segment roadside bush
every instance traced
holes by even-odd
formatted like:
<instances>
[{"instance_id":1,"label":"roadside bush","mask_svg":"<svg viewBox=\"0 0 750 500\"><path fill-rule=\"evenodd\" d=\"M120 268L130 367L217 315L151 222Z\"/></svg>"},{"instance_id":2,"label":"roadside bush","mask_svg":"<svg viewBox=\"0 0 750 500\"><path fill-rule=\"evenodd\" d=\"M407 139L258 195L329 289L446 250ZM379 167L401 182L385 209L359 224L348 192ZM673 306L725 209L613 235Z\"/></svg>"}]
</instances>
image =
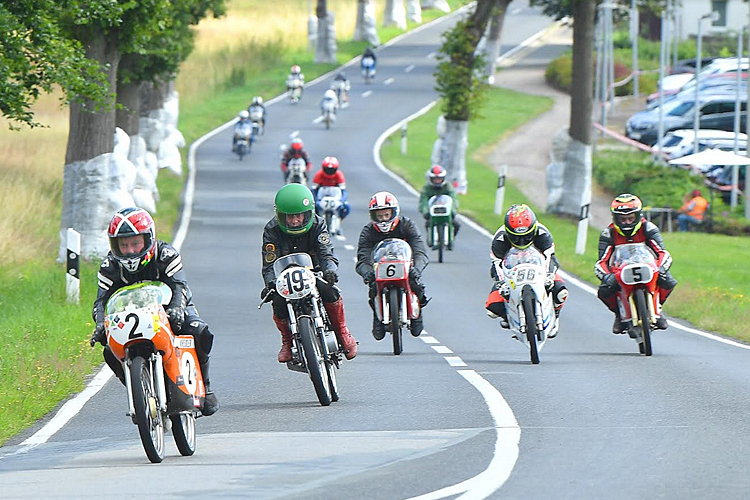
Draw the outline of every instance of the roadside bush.
<instances>
[{"instance_id":1,"label":"roadside bush","mask_svg":"<svg viewBox=\"0 0 750 500\"><path fill-rule=\"evenodd\" d=\"M566 53L551 61L547 67L545 73L545 79L549 85L557 89L565 92L569 92L572 81L572 56L570 53Z\"/></svg>"}]
</instances>

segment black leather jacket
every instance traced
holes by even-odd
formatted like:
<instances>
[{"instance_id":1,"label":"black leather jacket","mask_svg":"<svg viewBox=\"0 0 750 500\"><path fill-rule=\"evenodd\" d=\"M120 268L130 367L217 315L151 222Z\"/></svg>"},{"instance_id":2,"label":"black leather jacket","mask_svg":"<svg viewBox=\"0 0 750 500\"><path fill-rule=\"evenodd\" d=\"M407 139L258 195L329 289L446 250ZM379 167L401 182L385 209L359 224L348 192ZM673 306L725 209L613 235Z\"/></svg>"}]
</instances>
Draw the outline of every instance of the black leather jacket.
<instances>
[{"instance_id":1,"label":"black leather jacket","mask_svg":"<svg viewBox=\"0 0 750 500\"><path fill-rule=\"evenodd\" d=\"M414 268L421 274L429 263L429 257L426 245L415 223L407 217L400 215L398 225L391 231L387 233L379 232L371 222L364 226L359 237L357 252L356 272L364 279L373 270L372 251L378 243L388 238L397 238L405 240L411 246Z\"/></svg>"}]
</instances>

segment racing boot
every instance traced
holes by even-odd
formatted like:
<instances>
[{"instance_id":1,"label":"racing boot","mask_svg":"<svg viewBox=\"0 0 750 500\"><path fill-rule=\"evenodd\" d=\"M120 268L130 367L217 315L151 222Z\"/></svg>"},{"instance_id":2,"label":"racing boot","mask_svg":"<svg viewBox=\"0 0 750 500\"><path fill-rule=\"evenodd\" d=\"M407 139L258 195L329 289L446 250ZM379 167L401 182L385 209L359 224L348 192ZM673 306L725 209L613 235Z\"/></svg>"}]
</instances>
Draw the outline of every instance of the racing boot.
<instances>
[{"instance_id":1,"label":"racing boot","mask_svg":"<svg viewBox=\"0 0 750 500\"><path fill-rule=\"evenodd\" d=\"M202 416L209 416L214 414L219 408L218 400L210 387L209 368L209 359L206 359L200 366L204 384L206 395L201 410Z\"/></svg>"},{"instance_id":2,"label":"racing boot","mask_svg":"<svg viewBox=\"0 0 750 500\"><path fill-rule=\"evenodd\" d=\"M612 329L613 334L620 334L624 333L625 328L621 321L619 314L616 313L615 316L613 324Z\"/></svg>"},{"instance_id":3,"label":"racing boot","mask_svg":"<svg viewBox=\"0 0 750 500\"><path fill-rule=\"evenodd\" d=\"M278 355L278 363L285 363L291 360L292 358L291 350L292 336L288 319L277 318L274 314L273 319L277 327L281 334L282 340L282 345Z\"/></svg>"},{"instance_id":4,"label":"racing boot","mask_svg":"<svg viewBox=\"0 0 750 500\"><path fill-rule=\"evenodd\" d=\"M343 303L343 300L340 296L338 300L332 303L323 303L337 338L339 345L343 348L346 359L349 360L353 359L357 353L357 342L351 334L346 325Z\"/></svg>"},{"instance_id":5,"label":"racing boot","mask_svg":"<svg viewBox=\"0 0 750 500\"><path fill-rule=\"evenodd\" d=\"M655 325L657 329L664 330L668 328L668 324L667 319L663 313L662 312L661 316L656 319L656 321Z\"/></svg>"},{"instance_id":6,"label":"racing boot","mask_svg":"<svg viewBox=\"0 0 750 500\"><path fill-rule=\"evenodd\" d=\"M374 314L373 321L372 334L375 340L379 341L384 338L386 334L385 326Z\"/></svg>"},{"instance_id":7,"label":"racing boot","mask_svg":"<svg viewBox=\"0 0 750 500\"><path fill-rule=\"evenodd\" d=\"M411 320L410 325L410 329L411 335L415 337L419 337L423 331L423 321L421 313L419 317Z\"/></svg>"}]
</instances>

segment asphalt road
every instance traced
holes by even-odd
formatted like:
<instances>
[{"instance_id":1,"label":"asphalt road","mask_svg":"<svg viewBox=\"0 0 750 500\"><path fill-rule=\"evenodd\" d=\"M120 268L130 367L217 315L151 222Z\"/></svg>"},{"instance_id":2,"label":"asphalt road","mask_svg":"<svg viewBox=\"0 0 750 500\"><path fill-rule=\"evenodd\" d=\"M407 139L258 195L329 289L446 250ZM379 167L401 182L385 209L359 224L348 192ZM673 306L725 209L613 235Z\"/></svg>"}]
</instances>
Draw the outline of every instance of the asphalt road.
<instances>
[{"instance_id":1,"label":"asphalt road","mask_svg":"<svg viewBox=\"0 0 750 500\"><path fill-rule=\"evenodd\" d=\"M157 495L161 498L354 499L521 498L525 499L746 498L750 485L743 461L750 451L746 413L750 375L747 350L674 329L656 333L652 358L641 357L633 340L610 334L611 316L590 292L573 286L562 316L561 334L543 348L540 365L530 365L528 351L484 315L483 305L489 286L488 235L466 226L443 264L434 261L423 274L432 303L424 310L426 334L417 339L406 335L404 355L392 356L389 339L377 343L370 334L371 318L365 287L354 271L355 240L367 219L366 204L373 192L386 189L398 196L404 215L418 219L415 195L381 171L373 163L372 146L382 131L435 99L431 77L440 34L453 20L444 20L379 51L377 80L366 87L352 68L351 105L328 131L314 121L318 114L317 103L330 80L309 86L297 106L283 100L269 107L268 129L242 163L230 154L230 131L218 133L199 148L193 216L181 252L196 304L216 335L212 361L212 383L222 407L214 417L198 419L198 449L193 457L181 457L170 441L163 464L149 465L126 411L125 391L111 379L72 420L40 447L20 445L39 425L0 449L0 478L3 498L77 498ZM297 130L317 167L325 155L337 155L346 175L353 212L343 223L344 239L335 239L349 327L360 342L359 355L339 370L340 402L321 408L308 378L275 362L280 342L268 305L259 311L261 228L272 215L273 196L282 183L277 150ZM552 22L527 7L514 7L505 23L505 49L519 43Z\"/></svg>"}]
</instances>

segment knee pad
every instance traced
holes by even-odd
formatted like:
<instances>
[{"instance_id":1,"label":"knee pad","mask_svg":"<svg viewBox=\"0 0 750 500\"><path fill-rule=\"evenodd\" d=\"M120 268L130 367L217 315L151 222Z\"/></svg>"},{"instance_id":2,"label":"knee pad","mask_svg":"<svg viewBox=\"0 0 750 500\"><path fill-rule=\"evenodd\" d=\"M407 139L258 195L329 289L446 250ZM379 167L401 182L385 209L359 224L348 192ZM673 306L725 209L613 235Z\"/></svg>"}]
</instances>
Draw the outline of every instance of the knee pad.
<instances>
[{"instance_id":1,"label":"knee pad","mask_svg":"<svg viewBox=\"0 0 750 500\"><path fill-rule=\"evenodd\" d=\"M486 305L486 309L492 313L497 317L501 317L506 318L506 313L505 306L503 302L494 302Z\"/></svg>"},{"instance_id":2,"label":"knee pad","mask_svg":"<svg viewBox=\"0 0 750 500\"><path fill-rule=\"evenodd\" d=\"M557 285L553 291L553 302L558 306L562 306L568 297L569 294L567 288L563 286L563 287L558 288Z\"/></svg>"},{"instance_id":3,"label":"knee pad","mask_svg":"<svg viewBox=\"0 0 750 500\"><path fill-rule=\"evenodd\" d=\"M212 348L213 342L213 335L210 331L207 324L201 319L195 316L192 316L187 318L185 325L183 326L182 333L193 336L195 340L199 357L207 357Z\"/></svg>"},{"instance_id":4,"label":"knee pad","mask_svg":"<svg viewBox=\"0 0 750 500\"><path fill-rule=\"evenodd\" d=\"M667 273L661 274L657 280L657 284L659 287L670 291L676 286L677 282L672 275L668 271Z\"/></svg>"}]
</instances>

